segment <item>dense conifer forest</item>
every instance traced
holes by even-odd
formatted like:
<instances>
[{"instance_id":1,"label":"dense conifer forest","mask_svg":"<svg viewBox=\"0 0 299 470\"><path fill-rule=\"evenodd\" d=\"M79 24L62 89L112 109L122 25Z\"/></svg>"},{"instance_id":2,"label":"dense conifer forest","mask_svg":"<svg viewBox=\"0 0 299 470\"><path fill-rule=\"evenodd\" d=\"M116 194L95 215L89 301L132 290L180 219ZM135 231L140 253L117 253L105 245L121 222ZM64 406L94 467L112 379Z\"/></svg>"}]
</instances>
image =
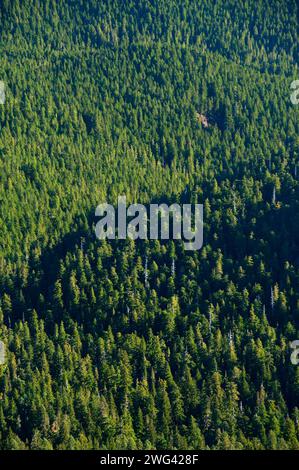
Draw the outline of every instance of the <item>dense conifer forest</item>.
<instances>
[{"instance_id":1,"label":"dense conifer forest","mask_svg":"<svg viewBox=\"0 0 299 470\"><path fill-rule=\"evenodd\" d=\"M25 449L299 449L299 366L292 364L290 342L299 339L299 107L290 102L290 84L298 78L298 3L294 0L0 0L0 78L5 84L6 101L0 108L0 338L6 346L6 363L0 366L0 449ZM94 233L96 205L105 201L115 204L123 193L130 202L187 202L204 204L204 243L201 250L185 252L182 241L132 240L98 241Z\"/></svg>"}]
</instances>

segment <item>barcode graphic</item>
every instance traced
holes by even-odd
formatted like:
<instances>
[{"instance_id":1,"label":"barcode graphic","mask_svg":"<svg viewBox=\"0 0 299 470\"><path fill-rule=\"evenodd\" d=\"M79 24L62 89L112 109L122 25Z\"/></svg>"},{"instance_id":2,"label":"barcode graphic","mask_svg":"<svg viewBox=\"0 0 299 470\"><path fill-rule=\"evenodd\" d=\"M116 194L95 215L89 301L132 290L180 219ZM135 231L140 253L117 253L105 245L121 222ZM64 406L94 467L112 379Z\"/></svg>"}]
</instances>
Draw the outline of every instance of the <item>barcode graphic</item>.
<instances>
[{"instance_id":1,"label":"barcode graphic","mask_svg":"<svg viewBox=\"0 0 299 470\"><path fill-rule=\"evenodd\" d=\"M0 365L6 364L5 363L5 346L3 342L1 340L0 343Z\"/></svg>"},{"instance_id":2,"label":"barcode graphic","mask_svg":"<svg viewBox=\"0 0 299 470\"><path fill-rule=\"evenodd\" d=\"M3 81L0 81L0 104L4 104L5 102L5 85Z\"/></svg>"}]
</instances>

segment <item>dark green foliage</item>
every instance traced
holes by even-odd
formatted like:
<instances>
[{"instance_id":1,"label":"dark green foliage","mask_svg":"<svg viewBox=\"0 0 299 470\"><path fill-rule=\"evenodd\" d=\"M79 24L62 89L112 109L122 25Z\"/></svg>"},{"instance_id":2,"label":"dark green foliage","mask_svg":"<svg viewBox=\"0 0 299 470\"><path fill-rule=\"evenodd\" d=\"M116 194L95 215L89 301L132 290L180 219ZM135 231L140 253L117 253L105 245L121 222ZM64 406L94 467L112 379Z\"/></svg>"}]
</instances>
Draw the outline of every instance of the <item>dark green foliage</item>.
<instances>
[{"instance_id":1,"label":"dark green foliage","mask_svg":"<svg viewBox=\"0 0 299 470\"><path fill-rule=\"evenodd\" d=\"M299 201L298 166L299 132L298 109L290 103L290 82L298 77L297 6L295 1L129 0L44 0L2 0L0 8L0 79L6 82L7 102L0 107L0 337L7 346L7 364L0 367L0 449L299 449L299 368L291 364L289 342L299 338ZM115 202L120 194L126 194L128 202L204 202L204 247L199 252L185 252L180 242L100 242L95 239L93 213L98 202ZM208 128L199 121L198 113L207 116ZM148 282L144 280L146 259Z\"/></svg>"}]
</instances>

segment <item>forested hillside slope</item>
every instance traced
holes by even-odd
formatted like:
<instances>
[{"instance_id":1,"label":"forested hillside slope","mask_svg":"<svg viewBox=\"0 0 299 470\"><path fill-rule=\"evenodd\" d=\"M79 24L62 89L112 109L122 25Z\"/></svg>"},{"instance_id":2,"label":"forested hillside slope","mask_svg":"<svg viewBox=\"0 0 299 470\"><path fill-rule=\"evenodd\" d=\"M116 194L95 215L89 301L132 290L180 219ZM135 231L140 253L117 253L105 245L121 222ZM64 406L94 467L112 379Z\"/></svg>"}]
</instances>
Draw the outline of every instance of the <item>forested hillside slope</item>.
<instances>
[{"instance_id":1,"label":"forested hillside slope","mask_svg":"<svg viewBox=\"0 0 299 470\"><path fill-rule=\"evenodd\" d=\"M0 339L6 344L7 362L0 366L0 449L299 449L299 367L291 363L289 342L299 338L299 108L290 102L290 83L298 77L298 6L295 0L22 0L2 0L0 4L0 78L6 86L6 102L0 106ZM98 241L94 235L94 208L104 200L114 204L123 193L129 202L188 202L204 204L204 246L200 251L186 252L180 241ZM206 128L197 117L202 114L208 119Z\"/></svg>"}]
</instances>

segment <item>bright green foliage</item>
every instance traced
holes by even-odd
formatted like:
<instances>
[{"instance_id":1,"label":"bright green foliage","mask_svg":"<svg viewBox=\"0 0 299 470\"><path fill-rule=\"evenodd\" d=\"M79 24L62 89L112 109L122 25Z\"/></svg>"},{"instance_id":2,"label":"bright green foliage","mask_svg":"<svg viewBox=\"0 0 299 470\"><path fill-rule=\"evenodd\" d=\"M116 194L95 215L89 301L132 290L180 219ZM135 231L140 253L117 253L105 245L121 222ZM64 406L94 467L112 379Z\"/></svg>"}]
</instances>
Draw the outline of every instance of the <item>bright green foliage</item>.
<instances>
[{"instance_id":1,"label":"bright green foliage","mask_svg":"<svg viewBox=\"0 0 299 470\"><path fill-rule=\"evenodd\" d=\"M7 345L7 364L0 366L0 449L299 449L299 368L291 364L289 342L299 338L299 162L299 108L290 103L290 83L298 77L297 1L227 0L2 0L0 8L0 79L6 83L6 103L0 107L0 337ZM129 202L196 202L204 204L204 247L198 252L185 252L181 242L138 241L100 242L94 237L95 205L105 201L113 203L123 193ZM201 113L208 118L208 127L203 126L198 117Z\"/></svg>"}]
</instances>

